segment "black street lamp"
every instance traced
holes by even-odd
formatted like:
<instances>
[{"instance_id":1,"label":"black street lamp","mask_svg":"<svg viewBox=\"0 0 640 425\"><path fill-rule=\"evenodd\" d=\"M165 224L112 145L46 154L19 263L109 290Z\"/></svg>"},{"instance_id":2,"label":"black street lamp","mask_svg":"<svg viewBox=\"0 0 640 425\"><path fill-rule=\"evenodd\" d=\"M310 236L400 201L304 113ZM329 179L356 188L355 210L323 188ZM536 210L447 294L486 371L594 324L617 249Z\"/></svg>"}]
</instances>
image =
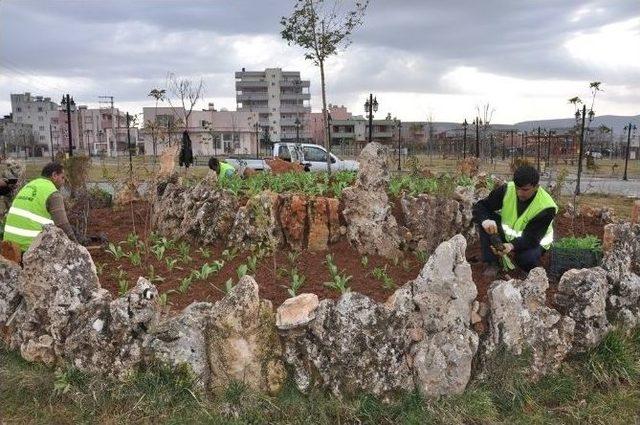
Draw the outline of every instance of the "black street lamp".
<instances>
[{"instance_id":1,"label":"black street lamp","mask_svg":"<svg viewBox=\"0 0 640 425\"><path fill-rule=\"evenodd\" d=\"M259 123L257 120L254 124L254 128L256 137L256 158L259 158L259 130L260 128Z\"/></svg>"},{"instance_id":2,"label":"black street lamp","mask_svg":"<svg viewBox=\"0 0 640 425\"><path fill-rule=\"evenodd\" d=\"M329 146L331 146L332 142L331 136L332 120L331 114L328 111L327 114L327 125Z\"/></svg>"},{"instance_id":3,"label":"black street lamp","mask_svg":"<svg viewBox=\"0 0 640 425\"><path fill-rule=\"evenodd\" d=\"M476 158L480 158L480 149L479 130L479 126L482 125L482 120L478 117L476 117L473 123L475 125L476 139L475 141L476 145L476 150L475 154Z\"/></svg>"},{"instance_id":4,"label":"black street lamp","mask_svg":"<svg viewBox=\"0 0 640 425\"><path fill-rule=\"evenodd\" d=\"M625 161L625 167L624 169L623 180L626 181L628 180L627 176L627 172L628 162L630 154L630 146L631 132L633 129L634 133L637 128L635 124L629 123L628 125L623 128L628 132L627 144L626 148Z\"/></svg>"},{"instance_id":5,"label":"black street lamp","mask_svg":"<svg viewBox=\"0 0 640 425\"><path fill-rule=\"evenodd\" d=\"M372 140L372 125L373 113L378 111L378 104L377 99L370 93L369 99L365 101L364 107L365 111L368 115L369 125L369 135L368 142L370 143Z\"/></svg>"},{"instance_id":6,"label":"black street lamp","mask_svg":"<svg viewBox=\"0 0 640 425\"><path fill-rule=\"evenodd\" d=\"M466 117L462 125L463 129L463 159L467 158L466 157L466 149L467 133L468 123L466 119Z\"/></svg>"},{"instance_id":7,"label":"black street lamp","mask_svg":"<svg viewBox=\"0 0 640 425\"><path fill-rule=\"evenodd\" d=\"M61 103L61 105L65 107L67 114L68 135L68 139L69 157L73 156L72 132L71 129L71 113L72 107L75 111L75 103L72 97L68 93L65 97L64 94Z\"/></svg>"},{"instance_id":8,"label":"black street lamp","mask_svg":"<svg viewBox=\"0 0 640 425\"><path fill-rule=\"evenodd\" d=\"M298 117L296 116L295 122L294 122L296 130L296 144L298 144L300 143L299 138L299 132L301 125L301 123Z\"/></svg>"}]
</instances>

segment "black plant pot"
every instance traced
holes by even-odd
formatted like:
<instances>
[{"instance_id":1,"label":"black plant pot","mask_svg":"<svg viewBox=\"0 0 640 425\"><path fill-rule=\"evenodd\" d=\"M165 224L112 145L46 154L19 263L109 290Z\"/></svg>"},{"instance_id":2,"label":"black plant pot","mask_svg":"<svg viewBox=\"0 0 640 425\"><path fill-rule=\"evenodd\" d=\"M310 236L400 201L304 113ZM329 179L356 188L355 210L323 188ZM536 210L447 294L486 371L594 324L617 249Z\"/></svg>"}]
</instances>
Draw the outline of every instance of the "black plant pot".
<instances>
[{"instance_id":1,"label":"black plant pot","mask_svg":"<svg viewBox=\"0 0 640 425\"><path fill-rule=\"evenodd\" d=\"M552 247L549 252L550 256L549 276L555 280L558 280L565 271L572 269L577 269L595 267L599 265L602 259L602 252L585 249L573 249Z\"/></svg>"}]
</instances>

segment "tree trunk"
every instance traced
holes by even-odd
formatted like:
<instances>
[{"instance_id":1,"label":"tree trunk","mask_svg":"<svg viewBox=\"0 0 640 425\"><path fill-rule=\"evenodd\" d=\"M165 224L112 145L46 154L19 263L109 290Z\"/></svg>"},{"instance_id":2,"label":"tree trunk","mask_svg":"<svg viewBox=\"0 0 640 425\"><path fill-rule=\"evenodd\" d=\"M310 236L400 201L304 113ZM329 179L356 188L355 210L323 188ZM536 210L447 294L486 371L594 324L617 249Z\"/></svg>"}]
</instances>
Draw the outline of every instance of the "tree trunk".
<instances>
[{"instance_id":1,"label":"tree trunk","mask_svg":"<svg viewBox=\"0 0 640 425\"><path fill-rule=\"evenodd\" d=\"M331 150L331 142L329 138L329 131L327 111L326 100L326 88L325 83L324 64L324 60L319 61L321 76L321 88L323 108L323 123L325 130L324 134L326 153L327 166L327 170L329 177L331 174L331 158L330 154Z\"/></svg>"}]
</instances>

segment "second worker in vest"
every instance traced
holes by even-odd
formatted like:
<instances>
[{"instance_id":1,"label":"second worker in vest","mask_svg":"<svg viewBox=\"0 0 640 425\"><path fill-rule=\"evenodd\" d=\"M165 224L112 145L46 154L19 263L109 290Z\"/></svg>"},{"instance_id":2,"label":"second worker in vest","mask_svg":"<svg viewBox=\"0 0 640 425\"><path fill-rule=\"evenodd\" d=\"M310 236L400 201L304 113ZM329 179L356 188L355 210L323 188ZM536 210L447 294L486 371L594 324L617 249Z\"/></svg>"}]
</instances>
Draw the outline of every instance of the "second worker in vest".
<instances>
[{"instance_id":1,"label":"second worker in vest","mask_svg":"<svg viewBox=\"0 0 640 425\"><path fill-rule=\"evenodd\" d=\"M208 165L210 169L216 172L217 176L219 182L224 181L227 177L231 177L235 172L235 168L231 165L214 157L211 157L208 162Z\"/></svg>"},{"instance_id":2,"label":"second worker in vest","mask_svg":"<svg viewBox=\"0 0 640 425\"><path fill-rule=\"evenodd\" d=\"M479 229L483 260L486 266L483 276L494 278L499 270L500 257L504 255L512 256L516 265L526 272L538 266L542 253L553 243L553 220L558 208L551 196L539 184L539 173L533 166L524 165L515 170L513 180L492 190L486 198L479 201L473 206L473 218ZM495 237L492 245L492 235L499 235L502 245L496 248Z\"/></svg>"},{"instance_id":3,"label":"second worker in vest","mask_svg":"<svg viewBox=\"0 0 640 425\"><path fill-rule=\"evenodd\" d=\"M65 176L63 165L57 162L51 162L44 167L40 177L29 182L17 193L7 214L4 230L4 240L17 244L22 252L26 251L40 232L45 224L54 224L61 228L72 241L77 242L73 229L68 220L65 209L63 195L57 190L64 184Z\"/></svg>"}]
</instances>

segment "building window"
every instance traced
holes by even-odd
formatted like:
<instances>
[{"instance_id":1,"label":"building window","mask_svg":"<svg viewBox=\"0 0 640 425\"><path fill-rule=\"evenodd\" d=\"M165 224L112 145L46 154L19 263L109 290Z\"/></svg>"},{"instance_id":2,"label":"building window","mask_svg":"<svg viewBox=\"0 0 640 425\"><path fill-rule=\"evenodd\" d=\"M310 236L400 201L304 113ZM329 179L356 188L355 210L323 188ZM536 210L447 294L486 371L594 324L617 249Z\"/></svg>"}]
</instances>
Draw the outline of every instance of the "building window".
<instances>
[{"instance_id":1,"label":"building window","mask_svg":"<svg viewBox=\"0 0 640 425\"><path fill-rule=\"evenodd\" d=\"M45 136L41 135L40 135L39 139L42 141L46 140L45 139Z\"/></svg>"},{"instance_id":2,"label":"building window","mask_svg":"<svg viewBox=\"0 0 640 425\"><path fill-rule=\"evenodd\" d=\"M39 126L39 130L42 131L44 131L44 126Z\"/></svg>"},{"instance_id":3,"label":"building window","mask_svg":"<svg viewBox=\"0 0 640 425\"><path fill-rule=\"evenodd\" d=\"M43 107L38 107L38 112L42 112L43 111Z\"/></svg>"},{"instance_id":4,"label":"building window","mask_svg":"<svg viewBox=\"0 0 640 425\"><path fill-rule=\"evenodd\" d=\"M38 121L43 121L43 117L42 116L38 116Z\"/></svg>"},{"instance_id":5,"label":"building window","mask_svg":"<svg viewBox=\"0 0 640 425\"><path fill-rule=\"evenodd\" d=\"M223 141L231 141L232 138L231 133L223 133Z\"/></svg>"},{"instance_id":6,"label":"building window","mask_svg":"<svg viewBox=\"0 0 640 425\"><path fill-rule=\"evenodd\" d=\"M21 107L17 107L16 110L16 112L21 112L22 110L22 108Z\"/></svg>"}]
</instances>

